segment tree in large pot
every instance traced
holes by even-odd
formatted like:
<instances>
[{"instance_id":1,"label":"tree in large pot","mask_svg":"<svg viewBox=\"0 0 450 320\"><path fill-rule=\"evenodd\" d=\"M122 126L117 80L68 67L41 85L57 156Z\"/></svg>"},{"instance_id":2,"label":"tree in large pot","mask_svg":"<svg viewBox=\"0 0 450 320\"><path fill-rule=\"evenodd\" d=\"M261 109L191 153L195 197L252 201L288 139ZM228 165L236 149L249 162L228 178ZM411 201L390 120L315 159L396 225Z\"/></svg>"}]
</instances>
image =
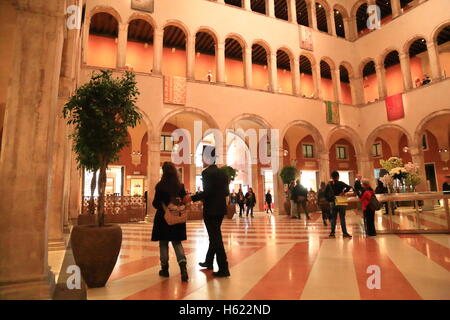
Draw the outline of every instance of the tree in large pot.
<instances>
[{"instance_id":1,"label":"tree in large pot","mask_svg":"<svg viewBox=\"0 0 450 320\"><path fill-rule=\"evenodd\" d=\"M71 238L71 244L75 260L88 287L103 287L106 283L114 268L121 247L122 233L120 226L116 225L105 225L105 192L108 164L119 159L119 153L123 147L129 145L128 132L128 127L135 127L142 117L137 109L136 104L139 93L134 73L128 71L118 78L114 78L111 71L101 71L93 74L89 82L79 87L63 108L63 114L69 125L73 126L73 132L70 136L74 142L73 150L76 154L79 167L83 167L89 170L99 170L97 181L98 185L98 225L89 225L75 226L72 231Z\"/></svg>"},{"instance_id":2,"label":"tree in large pot","mask_svg":"<svg viewBox=\"0 0 450 320\"><path fill-rule=\"evenodd\" d=\"M283 183L283 184L288 186L288 189L291 183L294 182L297 176L297 171L296 167L292 166L284 166L281 171L280 173L280 177ZM289 196L290 198L289 188L286 193L286 196L284 204L284 208L288 216L290 213L290 201Z\"/></svg>"},{"instance_id":3,"label":"tree in large pot","mask_svg":"<svg viewBox=\"0 0 450 320\"><path fill-rule=\"evenodd\" d=\"M237 170L230 166L224 165L226 166L222 166L220 169L224 171L228 178L228 184L230 184L235 178L237 174L238 170ZM236 204L235 204L228 202L227 205L227 218L232 219L234 215L236 212Z\"/></svg>"}]
</instances>

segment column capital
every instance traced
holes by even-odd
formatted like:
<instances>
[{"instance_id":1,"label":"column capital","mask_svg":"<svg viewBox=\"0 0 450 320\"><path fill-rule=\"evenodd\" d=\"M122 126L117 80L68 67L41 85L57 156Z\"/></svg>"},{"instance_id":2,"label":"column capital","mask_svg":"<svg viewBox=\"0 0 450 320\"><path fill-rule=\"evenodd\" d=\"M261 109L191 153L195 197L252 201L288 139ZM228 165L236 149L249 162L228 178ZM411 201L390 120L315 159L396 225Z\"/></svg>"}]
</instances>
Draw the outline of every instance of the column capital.
<instances>
[{"instance_id":1,"label":"column capital","mask_svg":"<svg viewBox=\"0 0 450 320\"><path fill-rule=\"evenodd\" d=\"M122 31L127 31L128 29L129 24L127 23L120 23L119 26L119 33L120 31L124 32Z\"/></svg>"},{"instance_id":2,"label":"column capital","mask_svg":"<svg viewBox=\"0 0 450 320\"><path fill-rule=\"evenodd\" d=\"M164 30L162 29L155 29L154 33L154 37L159 37L163 38L164 34Z\"/></svg>"}]
</instances>

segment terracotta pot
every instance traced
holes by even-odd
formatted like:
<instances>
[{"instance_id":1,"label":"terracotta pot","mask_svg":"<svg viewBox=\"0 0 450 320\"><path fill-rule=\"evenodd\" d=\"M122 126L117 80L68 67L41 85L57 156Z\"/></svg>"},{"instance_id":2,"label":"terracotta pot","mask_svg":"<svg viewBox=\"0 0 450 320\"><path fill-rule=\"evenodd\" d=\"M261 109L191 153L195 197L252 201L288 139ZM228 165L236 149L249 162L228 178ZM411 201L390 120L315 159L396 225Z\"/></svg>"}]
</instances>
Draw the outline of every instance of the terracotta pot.
<instances>
[{"instance_id":1,"label":"terracotta pot","mask_svg":"<svg viewBox=\"0 0 450 320\"><path fill-rule=\"evenodd\" d=\"M236 205L234 204L228 204L227 207L227 218L229 219L233 219L234 215L236 212Z\"/></svg>"},{"instance_id":2,"label":"terracotta pot","mask_svg":"<svg viewBox=\"0 0 450 320\"><path fill-rule=\"evenodd\" d=\"M90 214L82 214L78 216L77 224L80 225L96 225L97 223L97 216L95 213L94 215Z\"/></svg>"},{"instance_id":3,"label":"terracotta pot","mask_svg":"<svg viewBox=\"0 0 450 320\"><path fill-rule=\"evenodd\" d=\"M121 246L122 240L122 231L119 225L107 225L103 227L93 226L75 226L72 231L71 238L71 244L74 257L76 263L80 268L82 276L88 287L93 288L104 287L113 270L117 260Z\"/></svg>"}]
</instances>

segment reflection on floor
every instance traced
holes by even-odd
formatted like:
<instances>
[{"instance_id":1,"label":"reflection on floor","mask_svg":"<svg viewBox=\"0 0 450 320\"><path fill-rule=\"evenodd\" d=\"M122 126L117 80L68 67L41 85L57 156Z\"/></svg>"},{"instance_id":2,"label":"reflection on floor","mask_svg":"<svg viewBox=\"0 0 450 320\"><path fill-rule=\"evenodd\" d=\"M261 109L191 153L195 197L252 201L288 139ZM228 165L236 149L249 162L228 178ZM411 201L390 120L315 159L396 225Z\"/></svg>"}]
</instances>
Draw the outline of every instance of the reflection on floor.
<instances>
[{"instance_id":1,"label":"reflection on floor","mask_svg":"<svg viewBox=\"0 0 450 320\"><path fill-rule=\"evenodd\" d=\"M232 274L228 279L214 279L209 271L201 271L197 264L203 260L208 244L206 231L201 221L188 222L188 240L184 242L187 254L190 279L189 283L181 283L178 267L171 248L170 279L158 277L159 263L158 243L149 241L152 224L123 224L123 243L119 260L106 288L88 289L88 299L450 299L450 235L381 235L367 239L363 234L359 216L350 210L348 217L349 230L354 236L352 240L344 239L338 230L336 239L328 239L329 227L324 227L318 213L313 214L311 220L294 220L284 216L273 216L258 212L254 219L240 218L224 221L222 228ZM370 289L370 284L377 283L368 267L376 265L380 271L380 289Z\"/></svg>"}]
</instances>

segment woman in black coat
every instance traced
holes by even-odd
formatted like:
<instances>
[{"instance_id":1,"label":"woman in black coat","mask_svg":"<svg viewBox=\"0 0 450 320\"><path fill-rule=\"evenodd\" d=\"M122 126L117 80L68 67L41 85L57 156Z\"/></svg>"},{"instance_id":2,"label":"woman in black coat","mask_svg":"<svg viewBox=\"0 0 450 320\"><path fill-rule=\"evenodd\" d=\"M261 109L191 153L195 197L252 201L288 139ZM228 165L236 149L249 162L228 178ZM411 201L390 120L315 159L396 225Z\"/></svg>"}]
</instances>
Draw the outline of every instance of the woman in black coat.
<instances>
[{"instance_id":1,"label":"woman in black coat","mask_svg":"<svg viewBox=\"0 0 450 320\"><path fill-rule=\"evenodd\" d=\"M245 201L247 208L247 218L249 214L250 212L253 219L253 209L256 204L256 196L252 188L249 188L249 190L245 195Z\"/></svg>"},{"instance_id":2,"label":"woman in black coat","mask_svg":"<svg viewBox=\"0 0 450 320\"><path fill-rule=\"evenodd\" d=\"M177 198L185 200L186 192L178 177L178 173L173 163L165 162L162 167L163 173L161 180L156 186L154 199L152 203L153 207L157 209L154 221L151 241L159 241L161 268L159 275L163 277L169 277L169 262L168 243L171 242L176 254L177 260L180 266L182 281L188 281L188 276L186 266L186 258L181 241L186 240L186 223L169 226L164 217L165 211L162 205L166 206Z\"/></svg>"}]
</instances>

